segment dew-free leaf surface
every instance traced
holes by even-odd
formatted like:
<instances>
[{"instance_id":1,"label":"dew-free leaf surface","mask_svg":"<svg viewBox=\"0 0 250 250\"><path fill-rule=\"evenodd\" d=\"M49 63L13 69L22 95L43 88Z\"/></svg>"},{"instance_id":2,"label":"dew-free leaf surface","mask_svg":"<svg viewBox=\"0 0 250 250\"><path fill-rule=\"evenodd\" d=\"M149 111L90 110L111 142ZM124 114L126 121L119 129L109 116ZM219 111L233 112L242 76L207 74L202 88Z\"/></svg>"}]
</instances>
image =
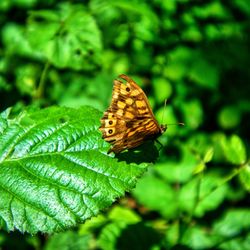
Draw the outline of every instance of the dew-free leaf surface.
<instances>
[{"instance_id":1,"label":"dew-free leaf surface","mask_svg":"<svg viewBox=\"0 0 250 250\"><path fill-rule=\"evenodd\" d=\"M135 186L137 178L145 171L146 164L137 165L133 163L128 164L124 161L119 161L113 156L106 153L109 146L102 138L99 130L101 113L95 109L88 107L84 107L77 109L53 107L31 112L27 111L10 120L7 110L2 113L0 119L1 128L0 135L0 225L7 230L17 229L23 232L35 233L39 231L51 233L73 226L97 214L103 209L107 207L114 201Z\"/></svg>"}]
</instances>

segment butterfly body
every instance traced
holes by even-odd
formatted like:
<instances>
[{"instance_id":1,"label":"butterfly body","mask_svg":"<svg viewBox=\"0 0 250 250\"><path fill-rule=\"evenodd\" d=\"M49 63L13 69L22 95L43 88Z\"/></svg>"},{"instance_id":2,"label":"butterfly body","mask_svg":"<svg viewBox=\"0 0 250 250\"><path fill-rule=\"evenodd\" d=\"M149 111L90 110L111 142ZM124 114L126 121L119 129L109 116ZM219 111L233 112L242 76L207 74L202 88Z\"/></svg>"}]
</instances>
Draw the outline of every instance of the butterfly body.
<instances>
[{"instance_id":1,"label":"butterfly body","mask_svg":"<svg viewBox=\"0 0 250 250\"><path fill-rule=\"evenodd\" d=\"M101 125L100 129L105 140L113 145L109 152L118 153L126 149L134 148L140 145L147 140L154 140L166 131L167 127L164 125L159 125L155 118L146 96L142 89L130 78L124 74L119 76L121 78L126 81L124 83L119 80L115 80L112 95L112 100L110 106L105 112L101 120Z\"/></svg>"}]
</instances>

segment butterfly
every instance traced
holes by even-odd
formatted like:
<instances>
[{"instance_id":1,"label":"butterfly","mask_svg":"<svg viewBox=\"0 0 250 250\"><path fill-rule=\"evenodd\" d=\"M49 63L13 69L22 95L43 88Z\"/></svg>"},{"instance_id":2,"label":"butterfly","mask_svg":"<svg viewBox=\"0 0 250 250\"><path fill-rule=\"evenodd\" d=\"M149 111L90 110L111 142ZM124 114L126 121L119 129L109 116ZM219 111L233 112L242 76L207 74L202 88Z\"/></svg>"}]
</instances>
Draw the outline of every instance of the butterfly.
<instances>
[{"instance_id":1,"label":"butterfly","mask_svg":"<svg viewBox=\"0 0 250 250\"><path fill-rule=\"evenodd\" d=\"M106 141L113 145L107 153L113 152L117 154L126 149L134 148L140 145L147 140L154 140L166 131L168 125L159 125L153 113L149 103L147 97L141 88L129 77L126 75L122 74L118 76L126 82L124 83L120 80L114 80L114 83L112 95L112 100L109 108L105 111L101 121L100 131L102 132L103 138Z\"/></svg>"}]
</instances>

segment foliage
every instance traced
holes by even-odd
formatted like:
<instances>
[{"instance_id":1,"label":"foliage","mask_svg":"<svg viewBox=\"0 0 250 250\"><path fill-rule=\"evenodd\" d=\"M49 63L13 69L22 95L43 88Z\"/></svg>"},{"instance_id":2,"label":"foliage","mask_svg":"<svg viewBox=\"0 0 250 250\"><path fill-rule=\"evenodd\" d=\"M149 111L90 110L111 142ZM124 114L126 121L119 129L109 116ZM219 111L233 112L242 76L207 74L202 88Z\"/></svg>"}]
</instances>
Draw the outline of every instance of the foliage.
<instances>
[{"instance_id":1,"label":"foliage","mask_svg":"<svg viewBox=\"0 0 250 250\"><path fill-rule=\"evenodd\" d=\"M250 8L247 0L228 2L218 0L206 1L143 1L105 0L73 1L5 0L0 2L0 33L0 91L1 105L0 128L0 227L0 248L67 249L204 249L250 249L249 193L250 187L249 143L250 86L249 81ZM112 80L123 72L134 78L147 94L158 120L162 123L185 122L185 127L170 126L160 140L162 147L148 143L139 148L117 156L105 154L110 145L103 141L98 130L102 113L109 104L112 88ZM61 232L53 235L35 234L39 231L44 233ZM127 190L131 193L118 200ZM31 233L36 235L19 234L19 231ZM163 107L167 98L167 107ZM148 162L155 162L150 167ZM67 229L74 226L76 230Z\"/></svg>"},{"instance_id":2,"label":"foliage","mask_svg":"<svg viewBox=\"0 0 250 250\"><path fill-rule=\"evenodd\" d=\"M0 153L2 157L0 165L1 171L1 200L4 205L1 210L2 214L0 224L8 230L18 229L22 232L36 233L40 231L50 233L62 230L95 215L102 209L109 205L126 191L129 191L135 184L135 180L143 173L143 167L134 164L127 165L100 152L107 150L98 130L98 121L101 115L94 108L84 107L77 110L70 108L51 108L35 111L28 114L24 112L14 119L2 119L3 129L1 136Z\"/></svg>"}]
</instances>

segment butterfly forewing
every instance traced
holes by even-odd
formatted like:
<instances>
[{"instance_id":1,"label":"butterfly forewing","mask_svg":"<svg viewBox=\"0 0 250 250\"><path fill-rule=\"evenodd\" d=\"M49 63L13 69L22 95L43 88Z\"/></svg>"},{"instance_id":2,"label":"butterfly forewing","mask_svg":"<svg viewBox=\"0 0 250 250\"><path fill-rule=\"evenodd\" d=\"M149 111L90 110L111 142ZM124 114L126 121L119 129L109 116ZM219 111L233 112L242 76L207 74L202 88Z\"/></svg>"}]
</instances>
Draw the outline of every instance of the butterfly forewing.
<instances>
[{"instance_id":1,"label":"butterfly forewing","mask_svg":"<svg viewBox=\"0 0 250 250\"><path fill-rule=\"evenodd\" d=\"M126 149L137 147L146 140L156 138L162 133L162 129L159 125L154 116L146 96L142 89L130 78L125 75L120 75L119 77L125 80L125 83L119 80L115 80L113 90L111 103L101 120L101 125L100 130L102 131L104 139L114 146L108 151L118 153Z\"/></svg>"}]
</instances>

